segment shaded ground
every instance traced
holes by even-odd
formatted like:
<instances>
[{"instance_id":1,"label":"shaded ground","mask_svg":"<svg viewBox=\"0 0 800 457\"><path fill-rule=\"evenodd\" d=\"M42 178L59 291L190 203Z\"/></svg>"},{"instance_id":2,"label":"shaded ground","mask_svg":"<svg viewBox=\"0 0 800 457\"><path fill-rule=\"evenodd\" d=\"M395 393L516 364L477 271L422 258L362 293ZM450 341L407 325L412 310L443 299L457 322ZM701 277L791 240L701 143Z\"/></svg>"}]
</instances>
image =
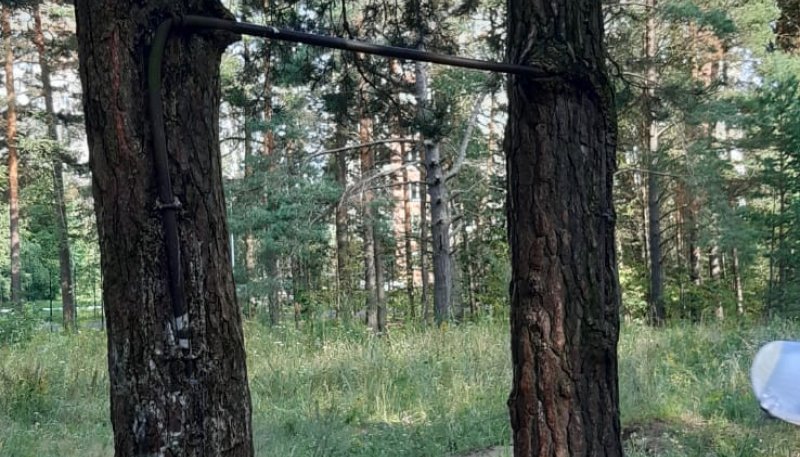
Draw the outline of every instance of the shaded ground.
<instances>
[{"instance_id":1,"label":"shaded ground","mask_svg":"<svg viewBox=\"0 0 800 457\"><path fill-rule=\"evenodd\" d=\"M662 420L656 419L648 422L635 422L623 427L622 434L622 439L627 448L635 448L647 455L651 455L655 456L662 455L671 448L674 448L674 425Z\"/></svg>"},{"instance_id":2,"label":"shaded ground","mask_svg":"<svg viewBox=\"0 0 800 457\"><path fill-rule=\"evenodd\" d=\"M505 457L513 455L511 447L494 446L490 448L466 454L460 457Z\"/></svg>"}]
</instances>

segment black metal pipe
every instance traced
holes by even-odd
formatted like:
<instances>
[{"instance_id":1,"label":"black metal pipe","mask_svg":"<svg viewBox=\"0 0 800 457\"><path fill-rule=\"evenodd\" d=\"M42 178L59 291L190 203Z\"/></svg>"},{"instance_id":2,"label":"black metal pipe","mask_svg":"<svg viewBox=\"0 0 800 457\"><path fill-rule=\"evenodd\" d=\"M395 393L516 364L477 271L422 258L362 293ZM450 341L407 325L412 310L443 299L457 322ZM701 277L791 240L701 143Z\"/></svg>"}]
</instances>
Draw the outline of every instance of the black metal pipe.
<instances>
[{"instance_id":1,"label":"black metal pipe","mask_svg":"<svg viewBox=\"0 0 800 457\"><path fill-rule=\"evenodd\" d=\"M186 301L183 286L177 216L180 205L173 193L169 174L168 157L161 91L162 63L166 44L173 26L189 29L229 31L233 33L264 37L269 39L293 42L360 53L410 60L421 61L471 69L539 78L553 77L535 68L522 65L478 60L429 52L415 49L379 45L353 40L294 31L287 29L202 16L188 15L174 19L166 19L157 29L149 55L147 72L149 109L151 117L155 167L158 192L157 206L161 212L167 261L169 289L172 307L174 336L179 347L189 350L189 325Z\"/></svg>"},{"instance_id":2,"label":"black metal pipe","mask_svg":"<svg viewBox=\"0 0 800 457\"><path fill-rule=\"evenodd\" d=\"M493 72L499 73L523 75L533 77L553 77L552 73L545 74L542 70L530 66L481 60L447 55L407 48L380 45L354 40L295 31L288 29L202 16L186 15L177 19L176 26L199 29L211 29L222 30L240 34L262 37L275 40L300 43L322 47L408 60L420 61Z\"/></svg>"},{"instance_id":3,"label":"black metal pipe","mask_svg":"<svg viewBox=\"0 0 800 457\"><path fill-rule=\"evenodd\" d=\"M180 205L173 193L169 172L167 146L161 90L163 53L172 27L173 20L166 20L158 27L150 52L147 72L149 108L151 118L154 153L154 160L158 190L158 201L155 206L161 211L168 270L168 284L171 300L173 318L172 327L176 344L183 349L189 349L187 305L183 288L177 215Z\"/></svg>"}]
</instances>

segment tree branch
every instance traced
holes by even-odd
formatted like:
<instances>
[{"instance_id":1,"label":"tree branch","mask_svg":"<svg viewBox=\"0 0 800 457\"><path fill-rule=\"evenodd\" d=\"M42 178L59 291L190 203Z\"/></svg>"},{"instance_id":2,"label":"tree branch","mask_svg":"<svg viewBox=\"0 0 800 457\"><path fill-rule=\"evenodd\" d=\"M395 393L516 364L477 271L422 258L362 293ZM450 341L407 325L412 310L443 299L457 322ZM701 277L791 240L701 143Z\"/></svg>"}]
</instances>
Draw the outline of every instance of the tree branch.
<instances>
[{"instance_id":1,"label":"tree branch","mask_svg":"<svg viewBox=\"0 0 800 457\"><path fill-rule=\"evenodd\" d=\"M458 174L463 165L468 147L471 140L471 136L475 126L480 110L482 104L490 91L488 88L481 93L476 101L471 113L455 160L451 168L447 173L444 178L445 181L450 180Z\"/></svg>"}]
</instances>

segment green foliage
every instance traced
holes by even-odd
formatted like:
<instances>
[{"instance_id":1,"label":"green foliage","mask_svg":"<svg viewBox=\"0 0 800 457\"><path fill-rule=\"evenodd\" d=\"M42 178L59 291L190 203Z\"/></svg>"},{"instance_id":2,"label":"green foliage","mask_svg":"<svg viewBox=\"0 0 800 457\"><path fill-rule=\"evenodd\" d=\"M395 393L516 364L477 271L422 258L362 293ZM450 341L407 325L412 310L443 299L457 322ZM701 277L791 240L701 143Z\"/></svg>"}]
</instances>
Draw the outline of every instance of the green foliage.
<instances>
[{"instance_id":1,"label":"green foliage","mask_svg":"<svg viewBox=\"0 0 800 457\"><path fill-rule=\"evenodd\" d=\"M713 31L714 34L720 37L726 37L736 32L737 28L735 23L729 15L728 11L713 7L710 8L702 3L689 0L674 0L666 2L661 6L663 18L671 22L694 23L699 27Z\"/></svg>"},{"instance_id":2,"label":"green foliage","mask_svg":"<svg viewBox=\"0 0 800 457\"><path fill-rule=\"evenodd\" d=\"M795 338L800 329L796 322L776 320L762 326L736 325L675 325L661 332L641 326L630 326L623 331L620 346L620 387L623 428L628 455L638 457L654 455L670 457L703 455L712 456L778 456L791 454L799 437L797 427L767 419L758 407L751 392L748 374L753 355L762 344L774 340Z\"/></svg>"},{"instance_id":3,"label":"green foliage","mask_svg":"<svg viewBox=\"0 0 800 457\"><path fill-rule=\"evenodd\" d=\"M753 208L751 217L762 224L761 243L768 248L769 267L768 286L766 293L766 307L771 312L775 311L797 313L800 309L794 305L800 298L800 289L796 284L800 266L794 253L800 242L800 235L794 223L800 215L800 189L797 185L797 178L800 174L800 123L798 119L800 112L798 81L795 75L778 74L765 79L764 84L748 99L743 102L742 126L746 126L748 135L742 143L745 147L758 152L759 181L761 185L755 188L754 196L761 199L762 204Z\"/></svg>"},{"instance_id":4,"label":"green foliage","mask_svg":"<svg viewBox=\"0 0 800 457\"><path fill-rule=\"evenodd\" d=\"M648 285L648 278L643 269L635 269L625 266L620 269L619 276L620 286L622 293L622 314L630 319L633 319L639 322L644 322L648 315L647 291Z\"/></svg>"},{"instance_id":5,"label":"green foliage","mask_svg":"<svg viewBox=\"0 0 800 457\"><path fill-rule=\"evenodd\" d=\"M12 346L29 340L38 326L40 325L40 321L36 319L27 311L20 312L9 309L5 309L0 315L0 347L8 346Z\"/></svg>"}]
</instances>

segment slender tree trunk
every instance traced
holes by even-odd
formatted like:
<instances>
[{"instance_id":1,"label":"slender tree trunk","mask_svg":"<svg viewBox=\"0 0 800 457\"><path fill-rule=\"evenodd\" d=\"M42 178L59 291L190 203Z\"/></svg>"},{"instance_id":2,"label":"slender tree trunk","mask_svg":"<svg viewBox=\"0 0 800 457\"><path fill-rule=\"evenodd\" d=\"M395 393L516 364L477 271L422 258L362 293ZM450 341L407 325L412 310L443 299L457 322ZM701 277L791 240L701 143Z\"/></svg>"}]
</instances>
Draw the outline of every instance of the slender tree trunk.
<instances>
[{"instance_id":1,"label":"slender tree trunk","mask_svg":"<svg viewBox=\"0 0 800 457\"><path fill-rule=\"evenodd\" d=\"M404 250L406 269L406 289L410 318L412 322L416 319L416 315L414 291L415 287L414 280L414 275L412 235L412 230L411 215L412 211L411 204L410 185L408 168L406 165L403 169L403 228ZM403 143L403 157L405 157L406 147Z\"/></svg>"},{"instance_id":2,"label":"slender tree trunk","mask_svg":"<svg viewBox=\"0 0 800 457\"><path fill-rule=\"evenodd\" d=\"M376 289L377 311L377 331L381 333L385 332L387 322L385 270L384 257L384 244L377 233L377 221L373 219L373 230L375 254L375 275Z\"/></svg>"},{"instance_id":3,"label":"slender tree trunk","mask_svg":"<svg viewBox=\"0 0 800 457\"><path fill-rule=\"evenodd\" d=\"M345 199L341 199L335 210L335 223L337 266L336 272L337 282L337 299L339 303L337 313L344 313L345 317L349 318L352 311L349 307L351 289L347 265L349 257L348 221L347 206ZM347 151L339 151L335 156L336 181L343 192L347 190ZM342 120L337 121L334 142L334 148L345 147L347 140L345 126ZM344 303L348 303L348 309L344 309Z\"/></svg>"},{"instance_id":4,"label":"slender tree trunk","mask_svg":"<svg viewBox=\"0 0 800 457\"><path fill-rule=\"evenodd\" d=\"M453 283L452 273L453 269L451 254L450 237L450 229L451 221L449 203L449 194L445 181L439 144L426 139L426 180L431 210L431 235L433 259L434 287L434 316L437 326L448 320L449 316Z\"/></svg>"},{"instance_id":5,"label":"slender tree trunk","mask_svg":"<svg viewBox=\"0 0 800 457\"><path fill-rule=\"evenodd\" d=\"M430 201L431 221L431 234L434 282L434 317L438 326L448 319L453 287L452 276L452 261L450 251L450 227L451 223L449 207L449 197L439 144L437 140L432 138L427 138L422 135L427 193ZM425 122L430 121L427 110L428 82L427 65L417 61L415 69L416 83L417 115L421 125ZM421 42L418 48L424 50L424 46Z\"/></svg>"},{"instance_id":6,"label":"slender tree trunk","mask_svg":"<svg viewBox=\"0 0 800 457\"><path fill-rule=\"evenodd\" d=\"M133 3L120 0L76 0L77 35L94 198L102 263L104 301L108 315L108 354L111 416L116 456L227 457L253 457L250 398L241 317L235 296L223 191L218 132L220 94L219 68L222 52L234 37L224 34L191 34L175 30L168 42L164 55L162 85L163 113L173 190L181 208L177 211L181 274L171 279L185 296L186 315L173 315L170 275L165 252L162 212L158 210L151 118L146 102L146 52L150 47L156 26L166 18L189 14L228 17L219 2L204 0L154 0Z\"/></svg>"},{"instance_id":7,"label":"slender tree trunk","mask_svg":"<svg viewBox=\"0 0 800 457\"><path fill-rule=\"evenodd\" d=\"M424 165L420 169L420 181L425 184L424 189L420 189L421 198L420 209L420 263L422 278L422 285L421 298L423 310L423 318L426 323L430 321L429 306L429 298L430 292L428 264L427 260L428 246L428 223L427 218L429 189L427 188L428 176L427 166L428 160L428 145L424 136L420 133L420 163ZM427 101L428 86L427 75L427 70L424 63L415 61L415 83L417 106L417 116L421 125L424 121L424 112ZM421 36L419 49L424 50Z\"/></svg>"},{"instance_id":8,"label":"slender tree trunk","mask_svg":"<svg viewBox=\"0 0 800 457\"><path fill-rule=\"evenodd\" d=\"M11 302L14 307L21 311L21 276L19 218L19 200L17 135L16 94L14 86L14 60L11 23L11 11L9 5L3 4L0 19L5 49L6 114L6 141L8 152L8 187L10 223L10 257L11 279Z\"/></svg>"},{"instance_id":9,"label":"slender tree trunk","mask_svg":"<svg viewBox=\"0 0 800 457\"><path fill-rule=\"evenodd\" d=\"M741 273L738 248L734 247L732 251L732 267L734 290L736 295L737 313L741 316L745 315L743 284Z\"/></svg>"},{"instance_id":10,"label":"slender tree trunk","mask_svg":"<svg viewBox=\"0 0 800 457\"><path fill-rule=\"evenodd\" d=\"M376 271L376 256L373 206L374 192L367 186L362 192L362 207L363 211L362 224L364 261L365 287L367 295L366 308L366 322L368 327L374 331L379 331L378 312L378 299ZM360 149L360 161L362 180L374 171L374 158L371 148L363 145ZM364 107L359 121L359 138L361 145L371 142L372 120L363 112Z\"/></svg>"},{"instance_id":11,"label":"slender tree trunk","mask_svg":"<svg viewBox=\"0 0 800 457\"><path fill-rule=\"evenodd\" d=\"M786 200L787 188L785 180L780 180L778 197L779 211L779 216L776 228L777 238L777 283L779 287L778 291L780 300L784 297L787 285L786 278L786 257L787 253L786 242ZM779 167L783 177L785 172L786 154L782 152Z\"/></svg>"},{"instance_id":12,"label":"slender tree trunk","mask_svg":"<svg viewBox=\"0 0 800 457\"><path fill-rule=\"evenodd\" d=\"M776 219L776 191L773 187L772 192L772 213L770 219L771 228L770 226L769 261L769 273L767 294L766 301L766 305L764 311L765 317L770 317L772 313L772 309L774 304L775 295L775 271L776 261L775 263L776 249L777 228Z\"/></svg>"},{"instance_id":13,"label":"slender tree trunk","mask_svg":"<svg viewBox=\"0 0 800 457\"><path fill-rule=\"evenodd\" d=\"M254 158L253 143L253 134L251 124L254 114L249 101L250 92L245 89L245 102L243 114L244 152L245 169L244 176L246 180L252 179L254 175L254 171L253 162ZM256 261L258 245L256 238L248 222L244 237L245 283L250 285L256 278ZM246 77L251 77L254 73L253 64L250 55L248 40L243 40L243 58L244 62L243 71ZM256 315L257 300L252 291L252 289L248 288L246 298L246 310L250 318ZM246 22L246 17L242 19Z\"/></svg>"},{"instance_id":14,"label":"slender tree trunk","mask_svg":"<svg viewBox=\"0 0 800 457\"><path fill-rule=\"evenodd\" d=\"M647 19L645 42L647 61L647 84L644 111L646 122L645 139L648 155L648 167L651 172L647 173L648 198L647 202L649 225L648 231L649 237L650 292L649 296L650 308L650 324L658 326L663 325L666 317L663 300L663 285L661 239L661 217L660 198L661 188L658 174L654 172L658 169L659 139L658 126L654 115L655 105L655 91L658 75L655 63L658 50L657 35L657 25L655 15L656 0L646 0L648 20Z\"/></svg>"},{"instance_id":15,"label":"slender tree trunk","mask_svg":"<svg viewBox=\"0 0 800 457\"><path fill-rule=\"evenodd\" d=\"M578 0L571 2L532 2L525 0L508 1L508 60L542 69L542 79L514 76L509 78L509 110L505 142L508 173L508 228L512 266L511 295L511 342L513 366L513 388L509 400L515 457L622 456L618 400L617 347L619 327L619 295L614 240L613 176L616 168L616 122L611 84L606 74L601 2L590 0Z\"/></svg>"},{"instance_id":16,"label":"slender tree trunk","mask_svg":"<svg viewBox=\"0 0 800 457\"><path fill-rule=\"evenodd\" d=\"M71 257L68 232L67 213L64 195L63 166L60 156L60 148L55 117L53 99L53 91L50 76L51 72L49 62L47 58L39 4L35 4L33 9L34 21L34 40L38 53L46 112L46 118L48 137L53 143L54 148L52 160L53 174L53 190L54 208L59 251L60 277L60 286L62 301L63 324L66 330L74 330L74 305L71 269Z\"/></svg>"},{"instance_id":17,"label":"slender tree trunk","mask_svg":"<svg viewBox=\"0 0 800 457\"><path fill-rule=\"evenodd\" d=\"M463 256L463 271L465 288L470 311L470 317L475 318L477 306L474 291L473 262L471 261L473 254L470 246L469 237L467 230L466 218L464 218L461 228Z\"/></svg>"},{"instance_id":18,"label":"slender tree trunk","mask_svg":"<svg viewBox=\"0 0 800 457\"><path fill-rule=\"evenodd\" d=\"M709 278L712 284L716 284L721 278L722 270L721 259L718 246L715 242L708 251L709 269ZM715 310L715 315L718 320L724 320L724 309L721 301L719 301Z\"/></svg>"},{"instance_id":19,"label":"slender tree trunk","mask_svg":"<svg viewBox=\"0 0 800 457\"><path fill-rule=\"evenodd\" d=\"M264 85L263 83L264 110L263 114L266 127L264 134L262 146L262 155L266 157L272 156L275 149L275 137L274 132L270 125L273 115L273 103L272 105L273 85L271 67L272 48L270 40L264 40ZM272 0L264 0L263 7L264 14L267 20L271 22L272 16Z\"/></svg>"},{"instance_id":20,"label":"slender tree trunk","mask_svg":"<svg viewBox=\"0 0 800 457\"><path fill-rule=\"evenodd\" d=\"M702 285L701 264L701 253L698 238L697 220L698 214L697 201L693 199L688 214L690 216L688 221L687 246L689 257L689 269L690 279L694 285Z\"/></svg>"},{"instance_id":21,"label":"slender tree trunk","mask_svg":"<svg viewBox=\"0 0 800 457\"><path fill-rule=\"evenodd\" d=\"M303 266L301 260L294 256L290 257L290 263L292 282L292 289L293 307L295 328L300 329L305 303L306 305L306 297L305 295L307 291L304 281Z\"/></svg>"},{"instance_id":22,"label":"slender tree trunk","mask_svg":"<svg viewBox=\"0 0 800 457\"><path fill-rule=\"evenodd\" d=\"M424 166L420 167L420 225L419 229L420 233L419 250L421 278L421 300L423 320L426 324L430 322L430 274L428 264L428 208L427 198L426 177ZM425 152L423 147L420 152L421 160L424 164L425 156Z\"/></svg>"}]
</instances>

